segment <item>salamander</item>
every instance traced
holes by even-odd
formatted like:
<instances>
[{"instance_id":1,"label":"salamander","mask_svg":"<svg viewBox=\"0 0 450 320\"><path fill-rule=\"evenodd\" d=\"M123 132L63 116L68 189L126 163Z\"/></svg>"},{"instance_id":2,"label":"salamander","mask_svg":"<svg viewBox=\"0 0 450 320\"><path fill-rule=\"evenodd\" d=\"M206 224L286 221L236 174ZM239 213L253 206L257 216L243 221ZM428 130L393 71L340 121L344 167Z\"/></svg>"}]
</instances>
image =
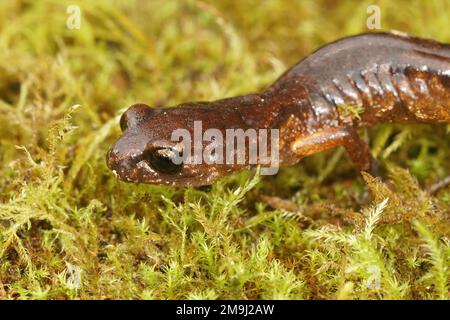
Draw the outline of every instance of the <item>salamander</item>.
<instances>
[{"instance_id":1,"label":"salamander","mask_svg":"<svg viewBox=\"0 0 450 320\"><path fill-rule=\"evenodd\" d=\"M188 102L172 107L152 108L144 104L134 104L121 116L120 123L123 134L109 150L107 156L108 167L123 181L178 186L194 186L211 184L214 180L237 171L258 165L259 157L254 164L249 162L249 143L244 146L244 161L228 163L193 161L182 155L188 153L192 158L193 148L172 139L174 129L183 129L193 135L196 124L201 123L202 130L213 129L215 133L226 135L228 129L256 129L278 130L279 138L275 149L278 153L277 163L281 166L293 165L306 156L339 146L344 147L358 171L370 171L375 166L369 148L357 134L358 128L372 126L378 123L415 123L450 124L450 45L415 37L390 33L367 33L341 39L323 46L302 60L284 73L271 85L261 92L207 102ZM204 149L216 138L199 141L200 147ZM227 147L225 141L217 138L215 142Z\"/></svg>"}]
</instances>

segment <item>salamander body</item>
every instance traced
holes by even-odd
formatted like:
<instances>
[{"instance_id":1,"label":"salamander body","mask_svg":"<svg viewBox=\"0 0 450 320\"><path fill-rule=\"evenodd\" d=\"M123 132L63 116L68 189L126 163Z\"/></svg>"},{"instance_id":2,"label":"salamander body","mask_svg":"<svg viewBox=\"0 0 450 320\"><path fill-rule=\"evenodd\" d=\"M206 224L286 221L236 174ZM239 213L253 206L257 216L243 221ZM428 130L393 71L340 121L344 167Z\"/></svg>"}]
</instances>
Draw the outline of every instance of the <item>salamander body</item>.
<instances>
[{"instance_id":1,"label":"salamander body","mask_svg":"<svg viewBox=\"0 0 450 320\"><path fill-rule=\"evenodd\" d=\"M342 145L359 171L368 171L374 168L368 145L359 138L356 129L380 123L450 123L450 45L423 39L386 33L370 33L345 38L323 46L287 71L270 86L262 92L208 102L191 102L168 108L151 108L143 104L132 105L121 117L122 135L109 151L107 157L108 166L124 181L181 186L206 185L223 176L239 170L261 164L261 155L257 153L256 161L251 161L250 141L260 138L249 135L241 162L199 161L193 160L194 148L211 149L211 142L225 150L230 141L217 139L216 135L226 135L230 129L246 132L250 129L259 130L277 130L280 139L276 143L268 138L268 155L273 156L277 152L276 165L293 165L306 156ZM173 140L173 131L180 128L194 137L191 146ZM202 130L216 133L198 141L195 135L199 123ZM222 159L216 153L212 159Z\"/></svg>"}]
</instances>

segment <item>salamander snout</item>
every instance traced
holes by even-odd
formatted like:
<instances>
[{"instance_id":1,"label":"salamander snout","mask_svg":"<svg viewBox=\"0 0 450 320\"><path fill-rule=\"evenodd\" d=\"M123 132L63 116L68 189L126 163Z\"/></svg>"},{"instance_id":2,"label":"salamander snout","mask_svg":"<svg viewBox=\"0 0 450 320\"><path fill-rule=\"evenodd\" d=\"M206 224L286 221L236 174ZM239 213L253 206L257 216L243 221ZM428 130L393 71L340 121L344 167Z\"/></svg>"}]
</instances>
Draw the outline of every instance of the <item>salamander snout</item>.
<instances>
[{"instance_id":1,"label":"salamander snout","mask_svg":"<svg viewBox=\"0 0 450 320\"><path fill-rule=\"evenodd\" d=\"M125 181L135 181L137 177L136 162L133 158L129 157L125 157L121 156L120 152L113 146L107 154L107 165L118 178Z\"/></svg>"}]
</instances>

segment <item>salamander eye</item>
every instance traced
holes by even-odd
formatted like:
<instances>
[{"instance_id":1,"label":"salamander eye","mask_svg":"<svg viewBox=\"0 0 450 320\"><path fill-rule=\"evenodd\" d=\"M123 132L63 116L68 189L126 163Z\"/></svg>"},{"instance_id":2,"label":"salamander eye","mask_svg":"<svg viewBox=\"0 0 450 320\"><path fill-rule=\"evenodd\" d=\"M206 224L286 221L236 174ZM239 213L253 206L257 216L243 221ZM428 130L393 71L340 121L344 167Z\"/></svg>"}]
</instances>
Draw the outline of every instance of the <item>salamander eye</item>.
<instances>
[{"instance_id":1,"label":"salamander eye","mask_svg":"<svg viewBox=\"0 0 450 320\"><path fill-rule=\"evenodd\" d=\"M120 119L120 127L123 133L128 127L128 122L127 117L125 112L124 115L123 113Z\"/></svg>"},{"instance_id":2,"label":"salamander eye","mask_svg":"<svg viewBox=\"0 0 450 320\"><path fill-rule=\"evenodd\" d=\"M182 168L183 164L180 157L182 156L176 151L170 148L157 148L149 151L144 157L151 167L158 172L168 174L174 174L180 172Z\"/></svg>"}]
</instances>

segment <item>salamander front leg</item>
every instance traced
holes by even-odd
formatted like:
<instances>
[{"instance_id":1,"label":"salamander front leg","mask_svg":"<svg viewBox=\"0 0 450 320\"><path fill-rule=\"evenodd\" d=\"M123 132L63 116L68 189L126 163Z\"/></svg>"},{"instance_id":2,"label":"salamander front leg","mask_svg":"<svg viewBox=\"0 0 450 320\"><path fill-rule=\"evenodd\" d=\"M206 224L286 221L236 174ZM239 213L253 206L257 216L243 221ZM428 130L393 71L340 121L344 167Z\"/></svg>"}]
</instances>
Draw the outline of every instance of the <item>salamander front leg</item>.
<instances>
[{"instance_id":1,"label":"salamander front leg","mask_svg":"<svg viewBox=\"0 0 450 320\"><path fill-rule=\"evenodd\" d=\"M306 136L301 137L294 141L291 146L292 150L298 155L302 157L330 149L341 145L345 148L356 168L360 171L367 171L378 176L376 163L371 155L368 145L364 142L361 139L354 128L348 127L341 127L339 128L328 128Z\"/></svg>"}]
</instances>

